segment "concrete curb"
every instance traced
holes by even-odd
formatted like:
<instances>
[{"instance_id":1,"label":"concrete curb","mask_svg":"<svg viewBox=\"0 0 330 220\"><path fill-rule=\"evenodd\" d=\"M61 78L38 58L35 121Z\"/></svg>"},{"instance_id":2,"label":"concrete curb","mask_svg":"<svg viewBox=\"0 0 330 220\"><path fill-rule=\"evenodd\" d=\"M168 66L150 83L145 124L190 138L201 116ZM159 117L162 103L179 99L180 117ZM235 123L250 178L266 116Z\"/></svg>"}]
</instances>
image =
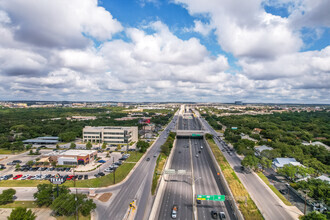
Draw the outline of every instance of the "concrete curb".
<instances>
[{"instance_id":1,"label":"concrete curb","mask_svg":"<svg viewBox=\"0 0 330 220\"><path fill-rule=\"evenodd\" d=\"M149 220L153 220L158 218L157 217L159 213L159 208L161 200L161 197L162 199L165 192L166 183L162 175L159 181L160 183L156 191L156 196L153 203L151 212L149 216ZM173 145L173 147L169 156L164 167L164 170L168 168L172 161L174 152L175 151L177 139L175 139Z\"/></svg>"},{"instance_id":2,"label":"concrete curb","mask_svg":"<svg viewBox=\"0 0 330 220\"><path fill-rule=\"evenodd\" d=\"M303 214L297 207L293 205L291 206L287 206L269 187L255 172L252 172L257 178L259 182L264 185L264 186L270 193L273 197L279 204L281 206L286 209L289 214L295 219L298 219L300 215L304 215Z\"/></svg>"},{"instance_id":3,"label":"concrete curb","mask_svg":"<svg viewBox=\"0 0 330 220\"><path fill-rule=\"evenodd\" d=\"M234 213L238 220L244 220L244 218L242 214L238 208L236 201L225 178L219 165L211 149L211 148L208 143L207 140L204 140L210 155L211 155L212 161L217 171L219 171L220 175L220 181L223 183L224 187L231 198L229 200L232 208L234 209L235 213Z\"/></svg>"}]
</instances>

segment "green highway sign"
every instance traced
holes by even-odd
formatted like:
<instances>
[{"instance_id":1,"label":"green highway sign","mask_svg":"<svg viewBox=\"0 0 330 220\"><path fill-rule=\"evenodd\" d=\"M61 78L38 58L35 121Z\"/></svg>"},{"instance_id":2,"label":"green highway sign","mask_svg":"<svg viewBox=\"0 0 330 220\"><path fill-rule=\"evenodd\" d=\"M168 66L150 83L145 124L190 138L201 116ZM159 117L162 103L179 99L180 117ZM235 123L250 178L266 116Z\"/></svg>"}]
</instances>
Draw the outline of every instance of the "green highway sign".
<instances>
[{"instance_id":1,"label":"green highway sign","mask_svg":"<svg viewBox=\"0 0 330 220\"><path fill-rule=\"evenodd\" d=\"M192 137L198 136L201 136L201 134L194 134L193 132Z\"/></svg>"},{"instance_id":2,"label":"green highway sign","mask_svg":"<svg viewBox=\"0 0 330 220\"><path fill-rule=\"evenodd\" d=\"M197 200L202 200L217 201L225 201L225 195L197 195Z\"/></svg>"}]
</instances>

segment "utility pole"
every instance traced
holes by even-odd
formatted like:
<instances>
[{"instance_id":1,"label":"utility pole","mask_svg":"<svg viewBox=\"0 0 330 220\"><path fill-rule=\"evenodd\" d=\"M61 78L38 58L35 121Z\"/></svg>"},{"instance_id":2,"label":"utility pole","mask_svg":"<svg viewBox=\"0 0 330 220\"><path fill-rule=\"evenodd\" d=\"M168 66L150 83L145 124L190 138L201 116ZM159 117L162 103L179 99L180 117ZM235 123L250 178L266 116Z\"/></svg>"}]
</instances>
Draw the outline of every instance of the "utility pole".
<instances>
[{"instance_id":1,"label":"utility pole","mask_svg":"<svg viewBox=\"0 0 330 220\"><path fill-rule=\"evenodd\" d=\"M305 202L304 211L304 215L306 215L306 211L307 201L306 202L307 198L307 192L305 190Z\"/></svg>"}]
</instances>

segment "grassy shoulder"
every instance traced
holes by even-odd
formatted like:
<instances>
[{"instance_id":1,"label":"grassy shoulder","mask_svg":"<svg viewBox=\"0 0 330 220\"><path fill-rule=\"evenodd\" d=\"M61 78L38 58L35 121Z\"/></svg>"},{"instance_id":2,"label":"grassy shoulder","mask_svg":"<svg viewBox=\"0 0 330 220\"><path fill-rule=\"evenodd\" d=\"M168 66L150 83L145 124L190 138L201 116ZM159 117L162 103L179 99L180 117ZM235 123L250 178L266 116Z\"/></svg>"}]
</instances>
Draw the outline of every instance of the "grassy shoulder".
<instances>
[{"instance_id":1,"label":"grassy shoulder","mask_svg":"<svg viewBox=\"0 0 330 220\"><path fill-rule=\"evenodd\" d=\"M152 195L154 195L158 184L158 181L160 177L160 173L162 172L166 162L166 160L169 157L162 153L158 156L157 160L156 165L153 176L152 186L151 191Z\"/></svg>"},{"instance_id":2,"label":"grassy shoulder","mask_svg":"<svg viewBox=\"0 0 330 220\"><path fill-rule=\"evenodd\" d=\"M269 187L283 202L285 205L292 206L292 205L278 190L271 184L270 183L267 177L261 172L257 172L257 174Z\"/></svg>"},{"instance_id":3,"label":"grassy shoulder","mask_svg":"<svg viewBox=\"0 0 330 220\"><path fill-rule=\"evenodd\" d=\"M9 203L5 205L0 205L0 208L15 208L19 207L28 208L39 208L35 202L33 201L14 201L13 203Z\"/></svg>"},{"instance_id":4,"label":"grassy shoulder","mask_svg":"<svg viewBox=\"0 0 330 220\"><path fill-rule=\"evenodd\" d=\"M14 151L6 149L0 149L0 154L14 154L12 155L23 153L26 151Z\"/></svg>"},{"instance_id":5,"label":"grassy shoulder","mask_svg":"<svg viewBox=\"0 0 330 220\"><path fill-rule=\"evenodd\" d=\"M114 173L108 174L102 177L85 180L77 180L76 183L76 187L89 188L106 187L114 184L114 180L115 178L115 183L119 183L120 181L124 180L129 173L134 167L136 163L140 160L143 155L143 153L137 152L130 152L131 156L125 161L131 163L125 163L125 162L115 171L115 175ZM48 185L49 181L47 180L5 180L0 182L0 187L35 187L39 184L47 183ZM74 181L65 181L64 185L71 187L74 187Z\"/></svg>"},{"instance_id":6,"label":"grassy shoulder","mask_svg":"<svg viewBox=\"0 0 330 220\"><path fill-rule=\"evenodd\" d=\"M215 143L213 139L207 139L208 142L217 161L231 190L232 193L236 201L239 205L239 208L242 214L246 220L253 220L264 219L260 211L259 210L243 185L240 181L236 174L220 150Z\"/></svg>"}]
</instances>

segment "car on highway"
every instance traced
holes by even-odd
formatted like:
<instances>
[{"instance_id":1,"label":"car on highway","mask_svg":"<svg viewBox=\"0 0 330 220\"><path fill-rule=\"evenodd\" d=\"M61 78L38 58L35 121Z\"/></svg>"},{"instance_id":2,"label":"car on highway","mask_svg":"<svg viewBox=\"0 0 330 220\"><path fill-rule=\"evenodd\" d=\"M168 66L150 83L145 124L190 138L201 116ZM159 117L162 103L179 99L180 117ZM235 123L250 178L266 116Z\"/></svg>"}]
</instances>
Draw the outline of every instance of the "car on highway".
<instances>
[{"instance_id":1,"label":"car on highway","mask_svg":"<svg viewBox=\"0 0 330 220\"><path fill-rule=\"evenodd\" d=\"M17 174L14 178L13 176L13 179L16 180L22 177L24 175L20 174L18 176Z\"/></svg>"},{"instance_id":2,"label":"car on highway","mask_svg":"<svg viewBox=\"0 0 330 220\"><path fill-rule=\"evenodd\" d=\"M203 149L203 146L202 146L199 148Z\"/></svg>"},{"instance_id":3,"label":"car on highway","mask_svg":"<svg viewBox=\"0 0 330 220\"><path fill-rule=\"evenodd\" d=\"M211 216L213 219L217 219L218 215L217 211L212 210L211 212Z\"/></svg>"},{"instance_id":4,"label":"car on highway","mask_svg":"<svg viewBox=\"0 0 330 220\"><path fill-rule=\"evenodd\" d=\"M178 206L177 205L173 205L172 209L171 216L172 219L176 219L177 218Z\"/></svg>"},{"instance_id":5,"label":"car on highway","mask_svg":"<svg viewBox=\"0 0 330 220\"><path fill-rule=\"evenodd\" d=\"M197 159L199 156L197 153L196 155Z\"/></svg>"},{"instance_id":6,"label":"car on highway","mask_svg":"<svg viewBox=\"0 0 330 220\"><path fill-rule=\"evenodd\" d=\"M221 219L225 219L226 217L225 213L223 212L219 212L219 218Z\"/></svg>"},{"instance_id":7,"label":"car on highway","mask_svg":"<svg viewBox=\"0 0 330 220\"><path fill-rule=\"evenodd\" d=\"M150 161L150 160L149 156L146 160L146 161Z\"/></svg>"},{"instance_id":8,"label":"car on highway","mask_svg":"<svg viewBox=\"0 0 330 220\"><path fill-rule=\"evenodd\" d=\"M198 153L201 153L201 150L199 150Z\"/></svg>"}]
</instances>

